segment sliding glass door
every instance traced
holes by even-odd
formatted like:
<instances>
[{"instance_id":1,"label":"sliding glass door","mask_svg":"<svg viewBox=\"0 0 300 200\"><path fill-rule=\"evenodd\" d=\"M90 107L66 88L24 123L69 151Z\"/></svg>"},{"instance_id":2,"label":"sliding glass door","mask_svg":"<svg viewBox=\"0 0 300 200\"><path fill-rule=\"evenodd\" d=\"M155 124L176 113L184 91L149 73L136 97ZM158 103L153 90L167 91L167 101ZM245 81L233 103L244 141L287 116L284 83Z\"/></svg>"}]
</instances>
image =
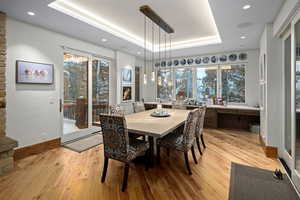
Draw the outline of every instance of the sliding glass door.
<instances>
[{"instance_id":1,"label":"sliding glass door","mask_svg":"<svg viewBox=\"0 0 300 200\"><path fill-rule=\"evenodd\" d=\"M289 30L284 36L283 39L283 48L284 52L283 57L284 63L283 61L284 66L283 70L284 78L284 100L283 98L284 104L284 120L283 141L283 146L284 148L282 157L288 168L289 174L292 167L292 142L291 121L291 76L292 76L291 72L292 68L291 57L292 50L291 43L292 45L291 34Z\"/></svg>"},{"instance_id":2,"label":"sliding glass door","mask_svg":"<svg viewBox=\"0 0 300 200\"><path fill-rule=\"evenodd\" d=\"M291 153L293 162L292 163L292 178L296 186L300 188L300 12L293 21L292 24L292 39L291 37L292 43L292 70L291 72L292 76L291 84L292 82L291 97L291 114L292 112L291 121L291 139L292 137L291 144Z\"/></svg>"},{"instance_id":3,"label":"sliding glass door","mask_svg":"<svg viewBox=\"0 0 300 200\"><path fill-rule=\"evenodd\" d=\"M63 84L62 91L61 105L62 119L62 142L66 142L72 140L82 137L100 130L99 123L99 113L108 113L109 101L109 72L110 62L104 59L93 56L89 54L79 52L69 51L64 53L64 62L61 79Z\"/></svg>"}]
</instances>

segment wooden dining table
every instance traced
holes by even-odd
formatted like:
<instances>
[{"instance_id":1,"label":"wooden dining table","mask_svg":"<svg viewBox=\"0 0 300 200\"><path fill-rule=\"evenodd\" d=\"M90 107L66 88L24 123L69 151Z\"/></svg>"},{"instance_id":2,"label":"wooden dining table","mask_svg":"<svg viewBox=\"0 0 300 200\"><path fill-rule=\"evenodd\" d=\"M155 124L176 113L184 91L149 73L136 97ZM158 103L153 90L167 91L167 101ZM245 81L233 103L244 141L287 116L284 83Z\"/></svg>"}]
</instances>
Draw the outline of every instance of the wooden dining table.
<instances>
[{"instance_id":1,"label":"wooden dining table","mask_svg":"<svg viewBox=\"0 0 300 200\"><path fill-rule=\"evenodd\" d=\"M155 110L150 110L142 112L130 114L125 116L128 131L131 133L135 133L144 136L148 136L148 140L150 145L151 164L153 165L154 159L154 139L162 138L184 124L190 111L189 110L169 109L164 109L171 115L168 117L152 117L151 114Z\"/></svg>"}]
</instances>

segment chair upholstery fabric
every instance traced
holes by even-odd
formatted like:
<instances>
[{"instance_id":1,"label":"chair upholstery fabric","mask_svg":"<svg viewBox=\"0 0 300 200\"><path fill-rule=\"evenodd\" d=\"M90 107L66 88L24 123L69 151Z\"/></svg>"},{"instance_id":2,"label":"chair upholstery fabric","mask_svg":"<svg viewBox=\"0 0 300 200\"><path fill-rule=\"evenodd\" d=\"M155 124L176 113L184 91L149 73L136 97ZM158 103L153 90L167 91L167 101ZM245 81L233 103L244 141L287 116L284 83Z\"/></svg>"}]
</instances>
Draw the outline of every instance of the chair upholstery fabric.
<instances>
[{"instance_id":1,"label":"chair upholstery fabric","mask_svg":"<svg viewBox=\"0 0 300 200\"><path fill-rule=\"evenodd\" d=\"M175 149L179 151L186 152L190 150L193 145L195 141L195 134L196 124L198 119L199 111L200 110L196 109L192 111L189 114L185 123L183 133L177 132L170 134L157 141L158 145L166 148Z\"/></svg>"},{"instance_id":2,"label":"chair upholstery fabric","mask_svg":"<svg viewBox=\"0 0 300 200\"><path fill-rule=\"evenodd\" d=\"M124 111L122 109L120 105L111 105L110 108L110 114L124 115Z\"/></svg>"},{"instance_id":3,"label":"chair upholstery fabric","mask_svg":"<svg viewBox=\"0 0 300 200\"><path fill-rule=\"evenodd\" d=\"M120 104L120 106L124 113L126 115L134 113L134 109L132 103L124 103Z\"/></svg>"},{"instance_id":4,"label":"chair upholstery fabric","mask_svg":"<svg viewBox=\"0 0 300 200\"><path fill-rule=\"evenodd\" d=\"M141 140L129 139L128 134L125 117L121 115L113 115L101 114L100 119L103 136L104 150L104 155L109 158L121 161L127 163L139 156L143 155L149 147L149 143Z\"/></svg>"},{"instance_id":5,"label":"chair upholstery fabric","mask_svg":"<svg viewBox=\"0 0 300 200\"><path fill-rule=\"evenodd\" d=\"M133 104L134 112L136 113L145 111L145 108L144 103L140 102L134 102Z\"/></svg>"},{"instance_id":6,"label":"chair upholstery fabric","mask_svg":"<svg viewBox=\"0 0 300 200\"><path fill-rule=\"evenodd\" d=\"M206 110L206 106L203 106L199 108L199 115L196 126L195 135L196 137L200 137L201 133L202 135L203 133L204 122Z\"/></svg>"}]
</instances>

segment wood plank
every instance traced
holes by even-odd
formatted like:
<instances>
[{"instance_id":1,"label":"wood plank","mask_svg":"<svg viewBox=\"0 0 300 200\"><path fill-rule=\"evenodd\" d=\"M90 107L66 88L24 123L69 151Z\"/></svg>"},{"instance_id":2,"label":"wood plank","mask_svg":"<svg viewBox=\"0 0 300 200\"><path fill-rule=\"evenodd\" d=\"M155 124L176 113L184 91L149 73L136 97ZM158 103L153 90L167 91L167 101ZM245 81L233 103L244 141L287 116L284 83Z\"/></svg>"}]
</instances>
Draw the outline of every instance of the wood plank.
<instances>
[{"instance_id":1,"label":"wood plank","mask_svg":"<svg viewBox=\"0 0 300 200\"><path fill-rule=\"evenodd\" d=\"M207 147L203 152L201 157L197 151L198 165L195 165L190 156L190 163L193 174L192 176L187 175L182 154L172 151L169 158L164 150L161 153L161 165L146 171L142 163L134 163L130 165L128 184L128 188L125 192L121 192L121 184L123 172L123 164L116 161L109 161L106 183L101 184L100 177L102 170L104 160L103 149L103 145L91 149L82 153L74 152L64 148L56 148L41 154L35 155L19 160L15 163L16 167L13 171L6 175L0 177L0 199L11 200L38 199L44 200L48 199L63 200L69 199L76 200L97 200L101 199L118 200L126 200L130 199L137 200L153 200L157 199L172 200L180 200L184 199L195 200L215 200L228 199L231 161L246 165L270 170L274 170L281 167L276 159L267 158L260 144L258 135L243 131L234 131L210 129L204 129L204 137Z\"/></svg>"}]
</instances>

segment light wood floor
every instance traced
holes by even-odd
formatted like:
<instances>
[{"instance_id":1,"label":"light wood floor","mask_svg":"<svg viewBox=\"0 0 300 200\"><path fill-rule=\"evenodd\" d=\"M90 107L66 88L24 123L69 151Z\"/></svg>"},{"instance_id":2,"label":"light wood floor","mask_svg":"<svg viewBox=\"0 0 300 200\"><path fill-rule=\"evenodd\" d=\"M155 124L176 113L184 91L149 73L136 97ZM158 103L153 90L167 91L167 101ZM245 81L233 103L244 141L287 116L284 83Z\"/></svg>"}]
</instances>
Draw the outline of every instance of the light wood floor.
<instances>
[{"instance_id":1,"label":"light wood floor","mask_svg":"<svg viewBox=\"0 0 300 200\"><path fill-rule=\"evenodd\" d=\"M23 200L31 199L68 200L76 199L87 200L93 199L97 200L134 199L140 200L145 199L160 199L164 200L171 199L214 199L219 200L228 199L230 168L231 162L234 162L256 167L272 170L279 167L277 160L266 158L260 146L258 136L255 134L245 132L222 130L214 130L210 129L205 131L205 138L207 147L202 158L196 150L199 163L195 165L190 154L189 156L191 167L193 172L192 176L187 175L182 154L171 152L169 159L162 150L161 165L146 171L142 164L133 164L130 166L128 186L127 191L122 193L120 188L123 172L123 165L116 161L110 161L105 184L101 184L100 179L100 175L102 171L103 159L103 146L96 147L80 154L64 148L55 149L42 154L26 158L17 162L15 170L7 175L0 177L0 200L18 199Z\"/></svg>"}]
</instances>

